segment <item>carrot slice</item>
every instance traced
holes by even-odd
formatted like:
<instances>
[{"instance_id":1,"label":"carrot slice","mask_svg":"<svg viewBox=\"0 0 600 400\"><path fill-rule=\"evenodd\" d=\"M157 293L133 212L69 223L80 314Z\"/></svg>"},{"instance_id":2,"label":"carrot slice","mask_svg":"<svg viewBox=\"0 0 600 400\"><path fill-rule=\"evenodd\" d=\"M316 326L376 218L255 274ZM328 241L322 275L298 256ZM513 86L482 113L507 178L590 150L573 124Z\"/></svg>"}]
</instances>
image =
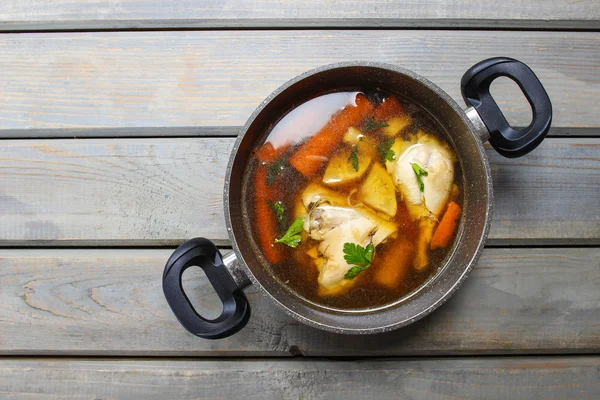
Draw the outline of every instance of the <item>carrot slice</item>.
<instances>
[{"instance_id":1,"label":"carrot slice","mask_svg":"<svg viewBox=\"0 0 600 400\"><path fill-rule=\"evenodd\" d=\"M307 178L315 175L327 160L327 154L331 152L342 140L349 127L358 125L367 115L373 111L374 107L370 101L362 94L356 95L356 106L349 105L333 116L331 120L318 132L307 140L289 159L289 163L298 171Z\"/></svg>"},{"instance_id":2,"label":"carrot slice","mask_svg":"<svg viewBox=\"0 0 600 400\"><path fill-rule=\"evenodd\" d=\"M405 114L404 108L400 102L396 98L392 97L388 97L374 110L374 116L377 121L386 121L391 118L395 116L399 116Z\"/></svg>"},{"instance_id":3,"label":"carrot slice","mask_svg":"<svg viewBox=\"0 0 600 400\"><path fill-rule=\"evenodd\" d=\"M282 154L289 148L289 145L286 145L275 148L274 147L271 142L267 142L262 146L260 147L256 153L258 160L264 163L271 163L279 159Z\"/></svg>"},{"instance_id":4,"label":"carrot slice","mask_svg":"<svg viewBox=\"0 0 600 400\"><path fill-rule=\"evenodd\" d=\"M414 247L407 239L401 238L395 243L391 243L390 247L386 249L379 258L376 253L372 267L374 273L373 277L376 282L381 285L393 289L399 286L409 270L414 256Z\"/></svg>"},{"instance_id":5,"label":"carrot slice","mask_svg":"<svg viewBox=\"0 0 600 400\"><path fill-rule=\"evenodd\" d=\"M269 263L276 264L280 262L282 258L281 250L274 245L277 234L277 224L276 215L269 205L268 201L273 200L272 187L268 187L267 180L267 169L264 165L259 165L256 170L255 177L254 198L255 202L256 224L256 231L258 234L258 242L263 254Z\"/></svg>"},{"instance_id":6,"label":"carrot slice","mask_svg":"<svg viewBox=\"0 0 600 400\"><path fill-rule=\"evenodd\" d=\"M438 226L430 242L430 248L433 250L439 248L443 248L447 246L452 238L461 215L461 207L455 202L451 201L448 205L447 209Z\"/></svg>"}]
</instances>

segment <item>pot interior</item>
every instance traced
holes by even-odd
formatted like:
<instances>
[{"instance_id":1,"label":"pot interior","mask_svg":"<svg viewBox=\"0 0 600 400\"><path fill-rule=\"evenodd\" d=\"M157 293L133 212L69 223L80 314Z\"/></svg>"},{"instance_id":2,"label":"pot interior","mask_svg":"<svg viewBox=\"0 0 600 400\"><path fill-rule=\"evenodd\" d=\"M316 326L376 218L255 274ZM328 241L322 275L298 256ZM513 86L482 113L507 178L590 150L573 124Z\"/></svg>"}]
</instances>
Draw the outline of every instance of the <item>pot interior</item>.
<instances>
[{"instance_id":1,"label":"pot interior","mask_svg":"<svg viewBox=\"0 0 600 400\"><path fill-rule=\"evenodd\" d=\"M492 198L489 167L480 139L474 135L472 126L459 106L443 91L425 79L411 72L394 66L372 63L353 63L322 67L302 75L284 85L265 100L248 121L235 145L227 172L225 192L225 206L230 237L235 251L247 267L249 278L289 314L307 324L328 330L343 333L374 333L393 329L407 324L426 315L446 300L467 276L477 259L487 235ZM322 94L343 90L354 90L368 87L379 88L409 99L427 110L446 131L448 139L455 149L463 176L464 203L463 216L455 242L445 265L420 288L402 301L373 310L346 312L337 312L313 305L294 295L276 281L261 263L244 226L242 185L245 169L254 146L259 144L274 123L297 106Z\"/></svg>"}]
</instances>

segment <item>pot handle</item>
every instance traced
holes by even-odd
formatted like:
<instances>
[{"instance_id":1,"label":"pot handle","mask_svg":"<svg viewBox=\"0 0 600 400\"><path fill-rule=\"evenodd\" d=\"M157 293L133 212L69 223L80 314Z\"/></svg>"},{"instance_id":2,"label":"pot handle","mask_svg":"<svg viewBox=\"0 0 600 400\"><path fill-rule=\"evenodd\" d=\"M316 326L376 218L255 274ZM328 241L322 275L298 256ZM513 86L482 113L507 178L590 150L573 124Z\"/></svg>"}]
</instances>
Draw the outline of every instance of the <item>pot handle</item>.
<instances>
[{"instance_id":1,"label":"pot handle","mask_svg":"<svg viewBox=\"0 0 600 400\"><path fill-rule=\"evenodd\" d=\"M183 327L196 336L208 339L217 339L227 337L236 333L244 327L250 318L250 307L247 299L224 265L222 255L212 242L204 238L195 238L185 242L176 249L167 262L165 268L163 276L163 292L171 309ZM191 266L198 266L202 268L223 304L223 310L220 316L212 320L205 319L196 312L183 289L182 282L182 273Z\"/></svg>"},{"instance_id":2,"label":"pot handle","mask_svg":"<svg viewBox=\"0 0 600 400\"><path fill-rule=\"evenodd\" d=\"M490 133L490 143L497 152L506 157L513 158L523 156L537 147L546 136L550 128L552 117L552 107L549 97L538 78L528 66L517 60L505 57L497 57L481 61L466 71L461 80L461 91L465 102L475 108ZM507 121L490 93L490 84L497 78L503 76L508 77L518 84L533 110L533 118L528 127L518 130L512 128Z\"/></svg>"}]
</instances>

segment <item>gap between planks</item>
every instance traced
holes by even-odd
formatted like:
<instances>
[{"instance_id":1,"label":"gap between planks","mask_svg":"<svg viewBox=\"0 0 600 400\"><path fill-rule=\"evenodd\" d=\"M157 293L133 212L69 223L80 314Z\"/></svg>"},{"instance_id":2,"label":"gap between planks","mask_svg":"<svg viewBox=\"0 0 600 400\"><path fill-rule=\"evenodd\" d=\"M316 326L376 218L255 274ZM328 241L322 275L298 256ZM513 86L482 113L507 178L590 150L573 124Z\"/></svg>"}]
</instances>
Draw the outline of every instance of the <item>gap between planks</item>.
<instances>
[{"instance_id":1,"label":"gap between planks","mask_svg":"<svg viewBox=\"0 0 600 400\"><path fill-rule=\"evenodd\" d=\"M21 139L84 139L107 138L121 139L134 138L144 138L167 137L171 138L186 137L201 137L206 138L229 137L237 137L242 131L243 126L213 126L184 126L180 127L143 127L85 128L63 129L0 129L0 140ZM600 137L600 128L562 127L552 127L547 137L568 138Z\"/></svg>"}]
</instances>

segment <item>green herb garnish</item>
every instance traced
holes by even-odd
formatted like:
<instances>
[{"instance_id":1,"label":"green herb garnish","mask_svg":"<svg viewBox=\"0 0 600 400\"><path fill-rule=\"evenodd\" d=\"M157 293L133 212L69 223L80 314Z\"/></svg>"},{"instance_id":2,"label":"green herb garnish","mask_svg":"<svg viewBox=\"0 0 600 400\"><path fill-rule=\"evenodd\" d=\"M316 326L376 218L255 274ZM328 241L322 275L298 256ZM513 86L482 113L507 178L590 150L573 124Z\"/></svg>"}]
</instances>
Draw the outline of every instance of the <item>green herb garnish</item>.
<instances>
[{"instance_id":1,"label":"green herb garnish","mask_svg":"<svg viewBox=\"0 0 600 400\"><path fill-rule=\"evenodd\" d=\"M358 274L367 269L371 265L374 251L374 247L372 243L367 244L367 246L363 247L354 243L345 243L343 247L344 257L345 261L352 266L345 274L344 278L350 280L355 278Z\"/></svg>"},{"instance_id":2,"label":"green herb garnish","mask_svg":"<svg viewBox=\"0 0 600 400\"><path fill-rule=\"evenodd\" d=\"M269 207L273 210L280 225L283 225L285 221L285 211L286 211L285 207L281 201L278 201L274 202L270 200L268 200Z\"/></svg>"},{"instance_id":3,"label":"green herb garnish","mask_svg":"<svg viewBox=\"0 0 600 400\"><path fill-rule=\"evenodd\" d=\"M300 217L295 220L290 226L285 233L280 239L275 239L275 242L284 244L293 248L297 247L301 240L301 235L299 234L303 231L304 219Z\"/></svg>"},{"instance_id":4,"label":"green herb garnish","mask_svg":"<svg viewBox=\"0 0 600 400\"><path fill-rule=\"evenodd\" d=\"M388 126L388 124L382 121L376 121L374 116L371 116L366 118L362 125L362 130L365 132L370 132L375 131Z\"/></svg>"},{"instance_id":5,"label":"green herb garnish","mask_svg":"<svg viewBox=\"0 0 600 400\"><path fill-rule=\"evenodd\" d=\"M415 163L410 163L412 167L414 172L421 192L424 192L424 184L421 178L421 176L428 176L428 172Z\"/></svg>"},{"instance_id":6,"label":"green herb garnish","mask_svg":"<svg viewBox=\"0 0 600 400\"><path fill-rule=\"evenodd\" d=\"M267 167L267 185L270 186L274 183L276 177L284 170L287 165L287 159L281 159Z\"/></svg>"},{"instance_id":7,"label":"green herb garnish","mask_svg":"<svg viewBox=\"0 0 600 400\"><path fill-rule=\"evenodd\" d=\"M390 139L380 144L377 148L383 162L396 160L395 152L391 149L391 148L395 142L395 139Z\"/></svg>"},{"instance_id":8,"label":"green herb garnish","mask_svg":"<svg viewBox=\"0 0 600 400\"><path fill-rule=\"evenodd\" d=\"M354 170L358 172L359 168L358 148L358 144L354 145L349 157L348 160L351 164Z\"/></svg>"}]
</instances>

